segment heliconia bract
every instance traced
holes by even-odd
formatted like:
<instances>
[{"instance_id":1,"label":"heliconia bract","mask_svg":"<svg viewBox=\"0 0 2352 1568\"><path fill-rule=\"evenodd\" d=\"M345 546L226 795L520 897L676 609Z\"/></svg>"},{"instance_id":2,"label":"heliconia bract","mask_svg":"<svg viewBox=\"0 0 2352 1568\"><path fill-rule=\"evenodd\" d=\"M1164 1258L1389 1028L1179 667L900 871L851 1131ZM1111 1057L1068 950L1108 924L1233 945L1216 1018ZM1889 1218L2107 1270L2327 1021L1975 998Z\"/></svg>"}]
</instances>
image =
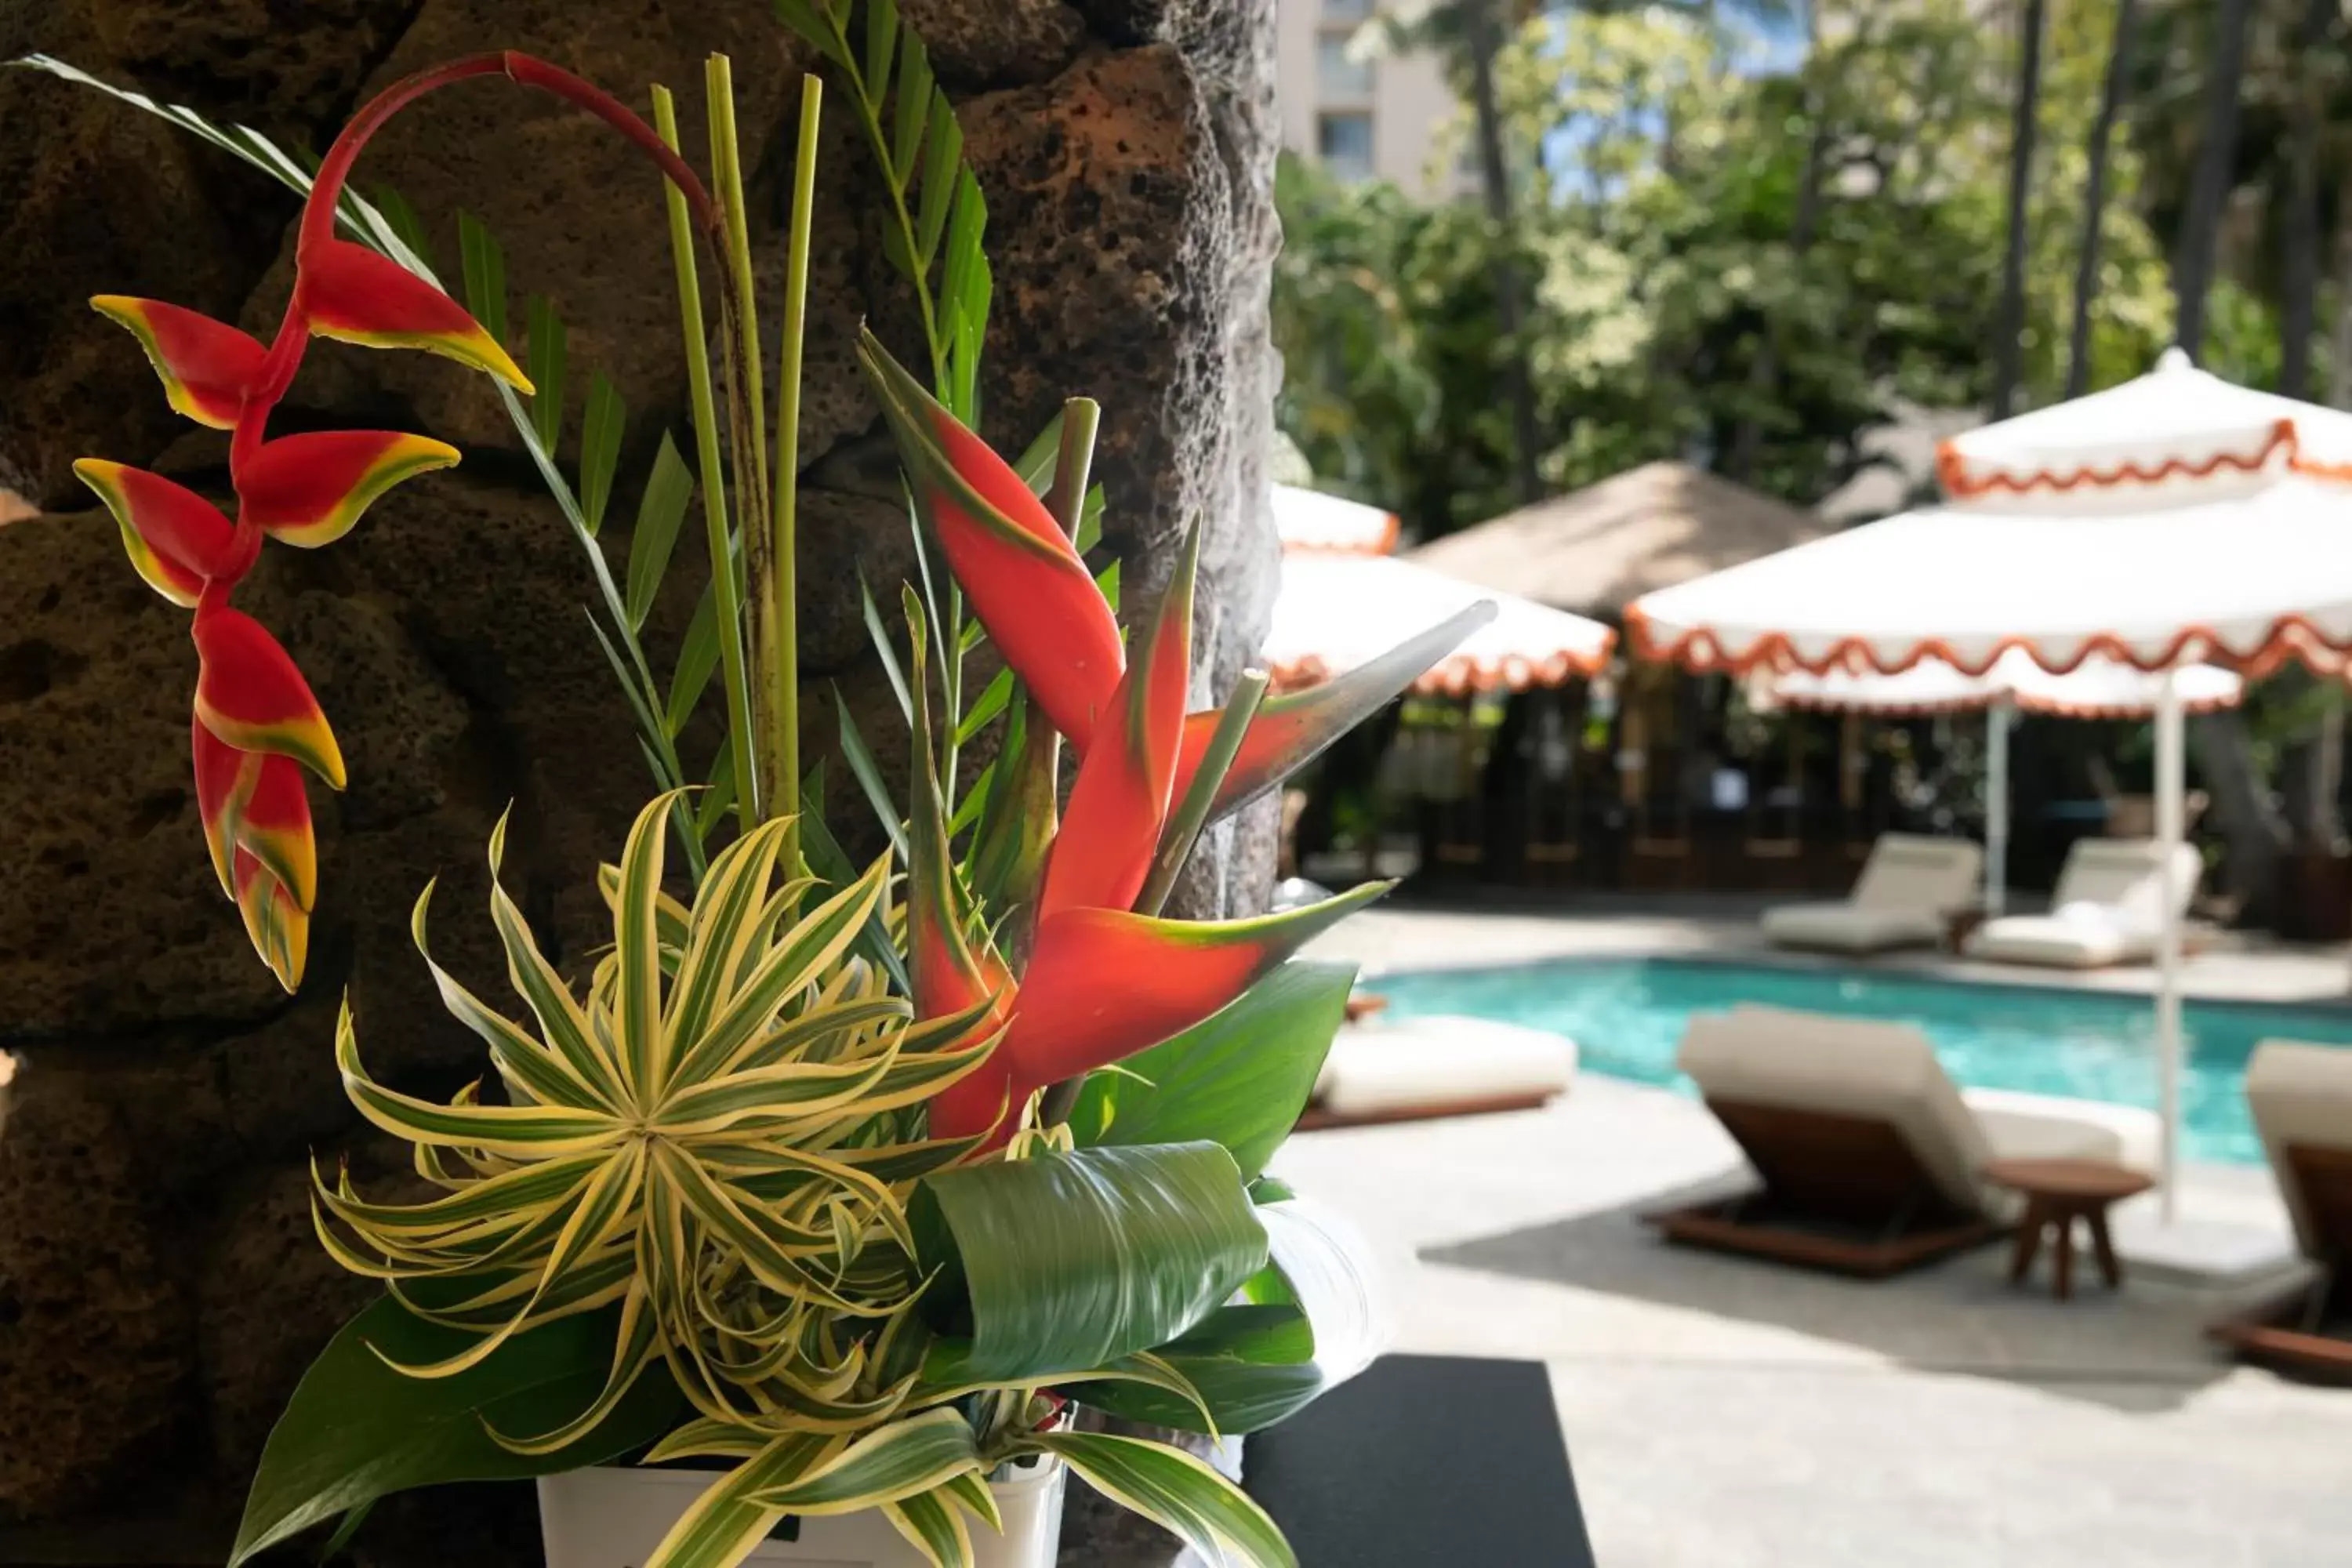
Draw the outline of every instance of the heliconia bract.
<instances>
[{"instance_id":1,"label":"heliconia bract","mask_svg":"<svg viewBox=\"0 0 2352 1568\"><path fill-rule=\"evenodd\" d=\"M247 333L194 310L160 301L119 295L98 295L89 301L93 308L134 333L163 382L167 400L175 411L205 426L225 429L235 426L247 394L259 374L266 354L263 346Z\"/></svg>"},{"instance_id":2,"label":"heliconia bract","mask_svg":"<svg viewBox=\"0 0 2352 1568\"><path fill-rule=\"evenodd\" d=\"M81 458L72 465L76 475L100 498L118 522L127 554L142 578L166 598L184 607L194 607L207 581L219 574L231 553L234 526L215 506L193 491L162 476L103 459Z\"/></svg>"},{"instance_id":3,"label":"heliconia bract","mask_svg":"<svg viewBox=\"0 0 2352 1568\"><path fill-rule=\"evenodd\" d=\"M262 444L238 477L244 520L283 542L312 549L339 540L354 526L366 507L393 485L417 474L454 465L460 459L457 447L420 436L382 431L331 431L285 437Z\"/></svg>"},{"instance_id":4,"label":"heliconia bract","mask_svg":"<svg viewBox=\"0 0 2352 1568\"><path fill-rule=\"evenodd\" d=\"M310 330L318 335L369 347L417 349L440 354L495 376L528 395L533 386L499 342L446 294L393 260L350 240L329 239L299 256L296 300Z\"/></svg>"},{"instance_id":5,"label":"heliconia bract","mask_svg":"<svg viewBox=\"0 0 2352 1568\"><path fill-rule=\"evenodd\" d=\"M1125 663L1116 618L1070 540L1016 472L918 384L869 332L861 339L859 356L890 425L918 500L947 555L950 567L998 649L1051 721L1083 754L1123 672Z\"/></svg>"},{"instance_id":6,"label":"heliconia bract","mask_svg":"<svg viewBox=\"0 0 2352 1568\"><path fill-rule=\"evenodd\" d=\"M193 629L200 658L195 711L214 735L240 750L275 753L293 759L339 790L346 784L344 766L338 744L304 677L275 638L247 614L222 607L199 616Z\"/></svg>"},{"instance_id":7,"label":"heliconia bract","mask_svg":"<svg viewBox=\"0 0 2352 1568\"><path fill-rule=\"evenodd\" d=\"M1192 614L1200 536L1195 529L1166 593L1083 759L1057 837L1048 856L1039 903L1040 921L1075 908L1129 909L1144 886L1169 810L1189 692Z\"/></svg>"}]
</instances>

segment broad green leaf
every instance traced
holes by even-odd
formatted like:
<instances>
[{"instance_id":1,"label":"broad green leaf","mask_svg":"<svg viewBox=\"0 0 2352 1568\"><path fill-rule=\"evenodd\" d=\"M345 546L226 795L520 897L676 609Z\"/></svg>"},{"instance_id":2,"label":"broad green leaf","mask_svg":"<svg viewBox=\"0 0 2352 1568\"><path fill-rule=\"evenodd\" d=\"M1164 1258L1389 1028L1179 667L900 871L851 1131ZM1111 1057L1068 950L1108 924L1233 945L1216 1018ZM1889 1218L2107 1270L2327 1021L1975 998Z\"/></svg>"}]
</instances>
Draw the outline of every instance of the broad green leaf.
<instances>
[{"instance_id":1,"label":"broad green leaf","mask_svg":"<svg viewBox=\"0 0 2352 1568\"><path fill-rule=\"evenodd\" d=\"M1223 1307L1187 1334L1159 1350L1159 1357L1193 1386L1221 1433L1255 1431L1278 1422L1370 1363L1392 1340L1392 1323L1379 1285L1378 1268L1361 1237L1327 1206L1286 1198L1260 1207L1257 1215L1268 1231L1272 1263L1243 1288L1247 1304ZM1144 1381L1091 1383L1072 1390L1081 1402L1116 1415L1193 1431L1206 1430L1193 1404Z\"/></svg>"},{"instance_id":2,"label":"broad green leaf","mask_svg":"<svg viewBox=\"0 0 2352 1568\"><path fill-rule=\"evenodd\" d=\"M505 339L507 296L502 247L478 218L461 209L457 220L466 297L469 311L493 338Z\"/></svg>"},{"instance_id":3,"label":"broad green leaf","mask_svg":"<svg viewBox=\"0 0 2352 1568\"><path fill-rule=\"evenodd\" d=\"M1121 1074L1089 1074L1069 1121L1082 1145L1135 1145L1208 1139L1225 1146L1247 1179L1255 1179L1304 1110L1344 1012L1356 971L1352 965L1295 960L1277 968L1227 1007L1184 1033L1125 1060Z\"/></svg>"},{"instance_id":4,"label":"broad green leaf","mask_svg":"<svg viewBox=\"0 0 2352 1568\"><path fill-rule=\"evenodd\" d=\"M1282 1421L1318 1396L1332 1381L1316 1363L1313 1331L1304 1311L1294 1306L1236 1305L1220 1308L1191 1332L1159 1350L1157 1357L1186 1381L1213 1418L1218 1435L1256 1431ZM1195 1432L1208 1431L1193 1401L1162 1386L1139 1380L1107 1379L1074 1385L1069 1391L1081 1404L1126 1419Z\"/></svg>"},{"instance_id":5,"label":"broad green leaf","mask_svg":"<svg viewBox=\"0 0 2352 1568\"><path fill-rule=\"evenodd\" d=\"M607 375L600 370L593 376L584 409L581 445L579 495L580 507L588 533L598 534L609 502L625 428L625 404Z\"/></svg>"},{"instance_id":6,"label":"broad green leaf","mask_svg":"<svg viewBox=\"0 0 2352 1568\"><path fill-rule=\"evenodd\" d=\"M918 1187L914 1209L926 1265L949 1271L934 1290L941 1300L969 1302L972 1346L965 1369L973 1380L1016 1380L1101 1366L1178 1337L1231 1296L1266 1259L1265 1241L1231 1155L1212 1142L1092 1149L961 1168L930 1175Z\"/></svg>"},{"instance_id":7,"label":"broad green leaf","mask_svg":"<svg viewBox=\"0 0 2352 1568\"><path fill-rule=\"evenodd\" d=\"M641 500L630 548L625 604L632 629L642 629L664 578L693 489L693 478L668 433L665 432Z\"/></svg>"},{"instance_id":8,"label":"broad green leaf","mask_svg":"<svg viewBox=\"0 0 2352 1568\"><path fill-rule=\"evenodd\" d=\"M1297 1568L1297 1559L1270 1518L1251 1500L1206 1463L1182 1451L1147 1440L1103 1434L1063 1433L1040 1435L1030 1441L1036 1449L1060 1456L1086 1480L1110 1500L1162 1525L1211 1563L1244 1565L1248 1568Z\"/></svg>"},{"instance_id":9,"label":"broad green leaf","mask_svg":"<svg viewBox=\"0 0 2352 1568\"><path fill-rule=\"evenodd\" d=\"M533 294L529 302L528 374L535 388L531 400L531 416L541 446L553 454L562 434L567 357L567 333L549 298Z\"/></svg>"},{"instance_id":10,"label":"broad green leaf","mask_svg":"<svg viewBox=\"0 0 2352 1568\"><path fill-rule=\"evenodd\" d=\"M529 1478L602 1463L650 1443L677 1423L685 1405L665 1370L651 1369L595 1430L570 1447L542 1457L511 1453L491 1438L487 1423L506 1430L544 1431L572 1418L589 1405L604 1384L619 1314L617 1308L562 1319L515 1336L482 1363L453 1377L423 1382L394 1372L383 1356L411 1363L436 1362L460 1352L478 1336L424 1322L387 1296L364 1310L336 1335L304 1376L269 1437L250 1490L231 1557L232 1568L280 1541L387 1494L446 1482Z\"/></svg>"}]
</instances>

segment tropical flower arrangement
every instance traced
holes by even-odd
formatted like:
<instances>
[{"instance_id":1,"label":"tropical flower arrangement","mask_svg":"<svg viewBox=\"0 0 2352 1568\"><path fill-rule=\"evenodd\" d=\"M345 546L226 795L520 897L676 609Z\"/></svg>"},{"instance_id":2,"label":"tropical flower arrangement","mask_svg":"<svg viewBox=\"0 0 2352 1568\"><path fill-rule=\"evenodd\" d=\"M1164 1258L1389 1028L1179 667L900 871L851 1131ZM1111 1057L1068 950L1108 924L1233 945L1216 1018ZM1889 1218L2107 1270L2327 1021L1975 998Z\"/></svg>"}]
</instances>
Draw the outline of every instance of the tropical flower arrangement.
<instances>
[{"instance_id":1,"label":"tropical flower arrangement","mask_svg":"<svg viewBox=\"0 0 2352 1568\"><path fill-rule=\"evenodd\" d=\"M1311 1209L1261 1173L1309 1093L1353 975L1289 954L1381 889L1251 921L1171 921L1160 910L1204 826L1266 790L1442 655L1476 618L1457 618L1334 684L1272 700L1251 674L1220 709L1188 712L1197 536L1129 640L1115 616L1118 574L1088 567L1103 501L1088 476L1097 410L1076 401L1013 463L971 430L988 293L981 196L920 45L888 5L789 0L779 8L844 81L898 205L892 258L917 294L931 363L928 386L866 335L860 357L900 453L925 573L898 595L900 626L865 605L912 735L909 790L892 795L845 709L842 747L891 845L859 868L824 827L822 771L802 769L794 628L798 381L820 86L804 82L775 420L767 412L728 64L710 62L711 187L679 156L669 97L657 92L654 125L558 67L512 53L470 57L404 79L359 111L312 174L262 140L135 97L305 191L291 300L270 343L166 302L100 296L152 358L175 410L230 432L234 513L162 476L91 458L77 468L115 514L134 568L193 619L194 781L209 856L259 955L289 991L301 983L320 875L303 773L340 789L346 768L325 715L286 647L231 602L268 540L310 549L343 537L386 487L458 458L437 440L383 432L267 433L311 337L434 352L492 376L586 552L608 613L596 626L636 715L658 788L599 878L613 939L583 974L551 963L499 879L506 823L489 838L490 911L520 1008L502 1010L432 962L424 889L412 931L451 1016L483 1040L491 1072L445 1105L376 1082L347 1003L333 1060L360 1114L410 1146L429 1202L373 1200L338 1168L316 1173L317 1234L337 1262L386 1288L320 1354L270 1436L233 1561L420 1484L551 1475L620 1461L709 1472L645 1568L724 1568L796 1520L877 1510L931 1563L972 1563L1001 1520L989 1477L1018 1460L1061 1464L1220 1563L1295 1561L1267 1516L1213 1468L1176 1446L1072 1426L1076 1407L1213 1436L1276 1422L1362 1362L1363 1281ZM600 378L588 397L576 488L554 458L563 425L562 328L534 310L527 374L481 318L505 314L494 241L467 230L469 312L436 285L413 215L346 188L362 147L395 111L451 83L495 76L558 95L629 137L666 177L710 576L666 700L638 636L695 479L667 438L646 485L623 595L597 540L617 460L618 395ZM684 721L718 670L727 733L699 782L679 757ZM718 256L719 386L707 348L696 244ZM963 678L990 643L1003 668L974 692Z\"/></svg>"}]
</instances>

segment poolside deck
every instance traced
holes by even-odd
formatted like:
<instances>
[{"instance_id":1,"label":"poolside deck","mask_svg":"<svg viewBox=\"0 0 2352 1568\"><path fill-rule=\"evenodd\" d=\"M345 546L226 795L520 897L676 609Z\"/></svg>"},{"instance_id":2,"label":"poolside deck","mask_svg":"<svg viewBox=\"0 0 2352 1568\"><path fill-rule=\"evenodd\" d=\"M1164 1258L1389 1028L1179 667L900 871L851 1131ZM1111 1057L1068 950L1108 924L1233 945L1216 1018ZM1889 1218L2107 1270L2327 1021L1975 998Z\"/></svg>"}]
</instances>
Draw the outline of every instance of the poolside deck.
<instances>
[{"instance_id":1,"label":"poolside deck","mask_svg":"<svg viewBox=\"0 0 2352 1568\"><path fill-rule=\"evenodd\" d=\"M1664 1195L1736 1173L1738 1153L1701 1107L1681 1096L1589 1075L1545 1111L1302 1135L1276 1159L1283 1175L1354 1215L1391 1264L1403 1350L1539 1358L1549 1364L1599 1559L1615 1568L1732 1568L1830 1565L2298 1565L2347 1561L2352 1518L2343 1456L2352 1452L2352 1392L2307 1388L2228 1363L2201 1340L2202 1325L2244 1295L2134 1279L2114 1298L2094 1288L2068 1305L2005 1285L1999 1248L1887 1284L1864 1285L1664 1247L1633 1217ZM1739 950L1754 943L1736 911L1559 917L1381 910L1349 923L1325 948L1389 969L1582 954ZM2213 952L2191 964L2195 994L2280 1002L2343 997L2347 975L2342 952ZM2262 1172L2195 1166L2185 1185L2191 1217L2283 1225ZM2147 984L2126 970L2102 984ZM1925 961L1944 974L1975 967Z\"/></svg>"}]
</instances>

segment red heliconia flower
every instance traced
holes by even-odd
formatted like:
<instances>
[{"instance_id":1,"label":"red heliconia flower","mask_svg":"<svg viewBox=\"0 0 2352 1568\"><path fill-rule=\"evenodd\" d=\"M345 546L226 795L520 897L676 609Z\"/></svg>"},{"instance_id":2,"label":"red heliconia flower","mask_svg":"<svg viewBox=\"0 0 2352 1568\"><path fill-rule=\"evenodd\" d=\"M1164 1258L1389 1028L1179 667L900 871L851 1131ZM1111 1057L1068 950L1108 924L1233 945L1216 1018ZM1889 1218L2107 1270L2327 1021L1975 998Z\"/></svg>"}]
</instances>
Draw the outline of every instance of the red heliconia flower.
<instances>
[{"instance_id":1,"label":"red heliconia flower","mask_svg":"<svg viewBox=\"0 0 2352 1568\"><path fill-rule=\"evenodd\" d=\"M139 340L163 383L168 401L174 410L201 424L226 430L235 425L247 395L258 377L265 355L263 345L243 331L191 310L163 302L117 295L100 295L89 300L94 309L130 330Z\"/></svg>"},{"instance_id":2,"label":"red heliconia flower","mask_svg":"<svg viewBox=\"0 0 2352 1568\"><path fill-rule=\"evenodd\" d=\"M959 1138L992 1130L999 1143L1030 1095L1049 1085L1114 1063L1194 1026L1222 1010L1313 937L1386 891L1388 884L1373 883L1304 909L1247 920L1210 922L1174 921L1103 909L1072 910L1042 921L1005 1036L984 1067L929 1102L932 1135Z\"/></svg>"},{"instance_id":3,"label":"red heliconia flower","mask_svg":"<svg viewBox=\"0 0 2352 1568\"><path fill-rule=\"evenodd\" d=\"M233 870L236 898L251 942L289 994L297 990L306 964L309 919L287 890L256 857L241 848L235 853Z\"/></svg>"},{"instance_id":4,"label":"red heliconia flower","mask_svg":"<svg viewBox=\"0 0 2352 1568\"><path fill-rule=\"evenodd\" d=\"M243 751L278 754L299 763L337 790L347 781L338 744L305 679L276 639L250 616L232 608L207 608L197 616L193 629L200 658L195 711L204 725L221 740Z\"/></svg>"},{"instance_id":5,"label":"red heliconia flower","mask_svg":"<svg viewBox=\"0 0 2352 1568\"><path fill-rule=\"evenodd\" d=\"M415 475L457 464L460 455L456 447L425 437L382 431L336 431L289 436L261 445L238 476L243 520L284 542L309 549L333 542L351 531L366 507L393 485Z\"/></svg>"},{"instance_id":6,"label":"red heliconia flower","mask_svg":"<svg viewBox=\"0 0 2352 1568\"><path fill-rule=\"evenodd\" d=\"M238 815L254 779L244 764L254 754L239 751L214 734L198 714L192 716L192 757L197 804L210 857L224 895L235 900L236 889L232 875L232 858L236 845Z\"/></svg>"},{"instance_id":7,"label":"red heliconia flower","mask_svg":"<svg viewBox=\"0 0 2352 1568\"><path fill-rule=\"evenodd\" d=\"M310 331L318 335L369 347L419 349L440 354L495 376L528 395L533 385L494 337L443 291L390 258L347 239L329 238L305 248L298 258L297 305Z\"/></svg>"},{"instance_id":8,"label":"red heliconia flower","mask_svg":"<svg viewBox=\"0 0 2352 1568\"><path fill-rule=\"evenodd\" d=\"M1147 879L1170 807L1189 693L1191 626L1200 533L1195 529L1160 605L1084 755L1061 826L1047 859L1038 910L1040 921L1050 921L1058 911L1087 907L1115 910L1131 909Z\"/></svg>"},{"instance_id":9,"label":"red heliconia flower","mask_svg":"<svg viewBox=\"0 0 2352 1568\"><path fill-rule=\"evenodd\" d=\"M194 607L207 581L220 574L232 559L234 525L212 502L166 478L124 465L94 458L82 458L73 464L75 474L103 500L119 524L127 554L142 579L169 600L184 607Z\"/></svg>"},{"instance_id":10,"label":"red heliconia flower","mask_svg":"<svg viewBox=\"0 0 2352 1568\"><path fill-rule=\"evenodd\" d=\"M214 866L225 892L234 899L233 859L237 852L251 856L278 881L299 908L307 912L316 901L317 863L313 824L299 767L289 758L276 754L242 751L219 739L198 716L192 724L192 753L198 805Z\"/></svg>"},{"instance_id":11,"label":"red heliconia flower","mask_svg":"<svg viewBox=\"0 0 2352 1568\"><path fill-rule=\"evenodd\" d=\"M1318 686L1266 699L1244 732L1239 751L1218 785L1209 820L1213 821L1276 785L1322 752L1329 744L1390 700L1471 632L1495 618L1495 604L1481 600L1370 661ZM1188 715L1174 784L1175 797L1183 798L1204 759L1223 712L1214 710Z\"/></svg>"},{"instance_id":12,"label":"red heliconia flower","mask_svg":"<svg viewBox=\"0 0 2352 1568\"><path fill-rule=\"evenodd\" d=\"M299 910L307 913L316 902L317 866L314 829L299 767L285 755L248 752L253 779L237 815L236 836L237 846L262 864Z\"/></svg>"},{"instance_id":13,"label":"red heliconia flower","mask_svg":"<svg viewBox=\"0 0 2352 1568\"><path fill-rule=\"evenodd\" d=\"M1084 753L1098 717L1110 703L1125 665L1116 618L1068 537L1015 471L929 395L867 331L861 339L859 356L894 432L918 502L941 543L950 569L1006 662L1015 669L1050 721Z\"/></svg>"}]
</instances>

